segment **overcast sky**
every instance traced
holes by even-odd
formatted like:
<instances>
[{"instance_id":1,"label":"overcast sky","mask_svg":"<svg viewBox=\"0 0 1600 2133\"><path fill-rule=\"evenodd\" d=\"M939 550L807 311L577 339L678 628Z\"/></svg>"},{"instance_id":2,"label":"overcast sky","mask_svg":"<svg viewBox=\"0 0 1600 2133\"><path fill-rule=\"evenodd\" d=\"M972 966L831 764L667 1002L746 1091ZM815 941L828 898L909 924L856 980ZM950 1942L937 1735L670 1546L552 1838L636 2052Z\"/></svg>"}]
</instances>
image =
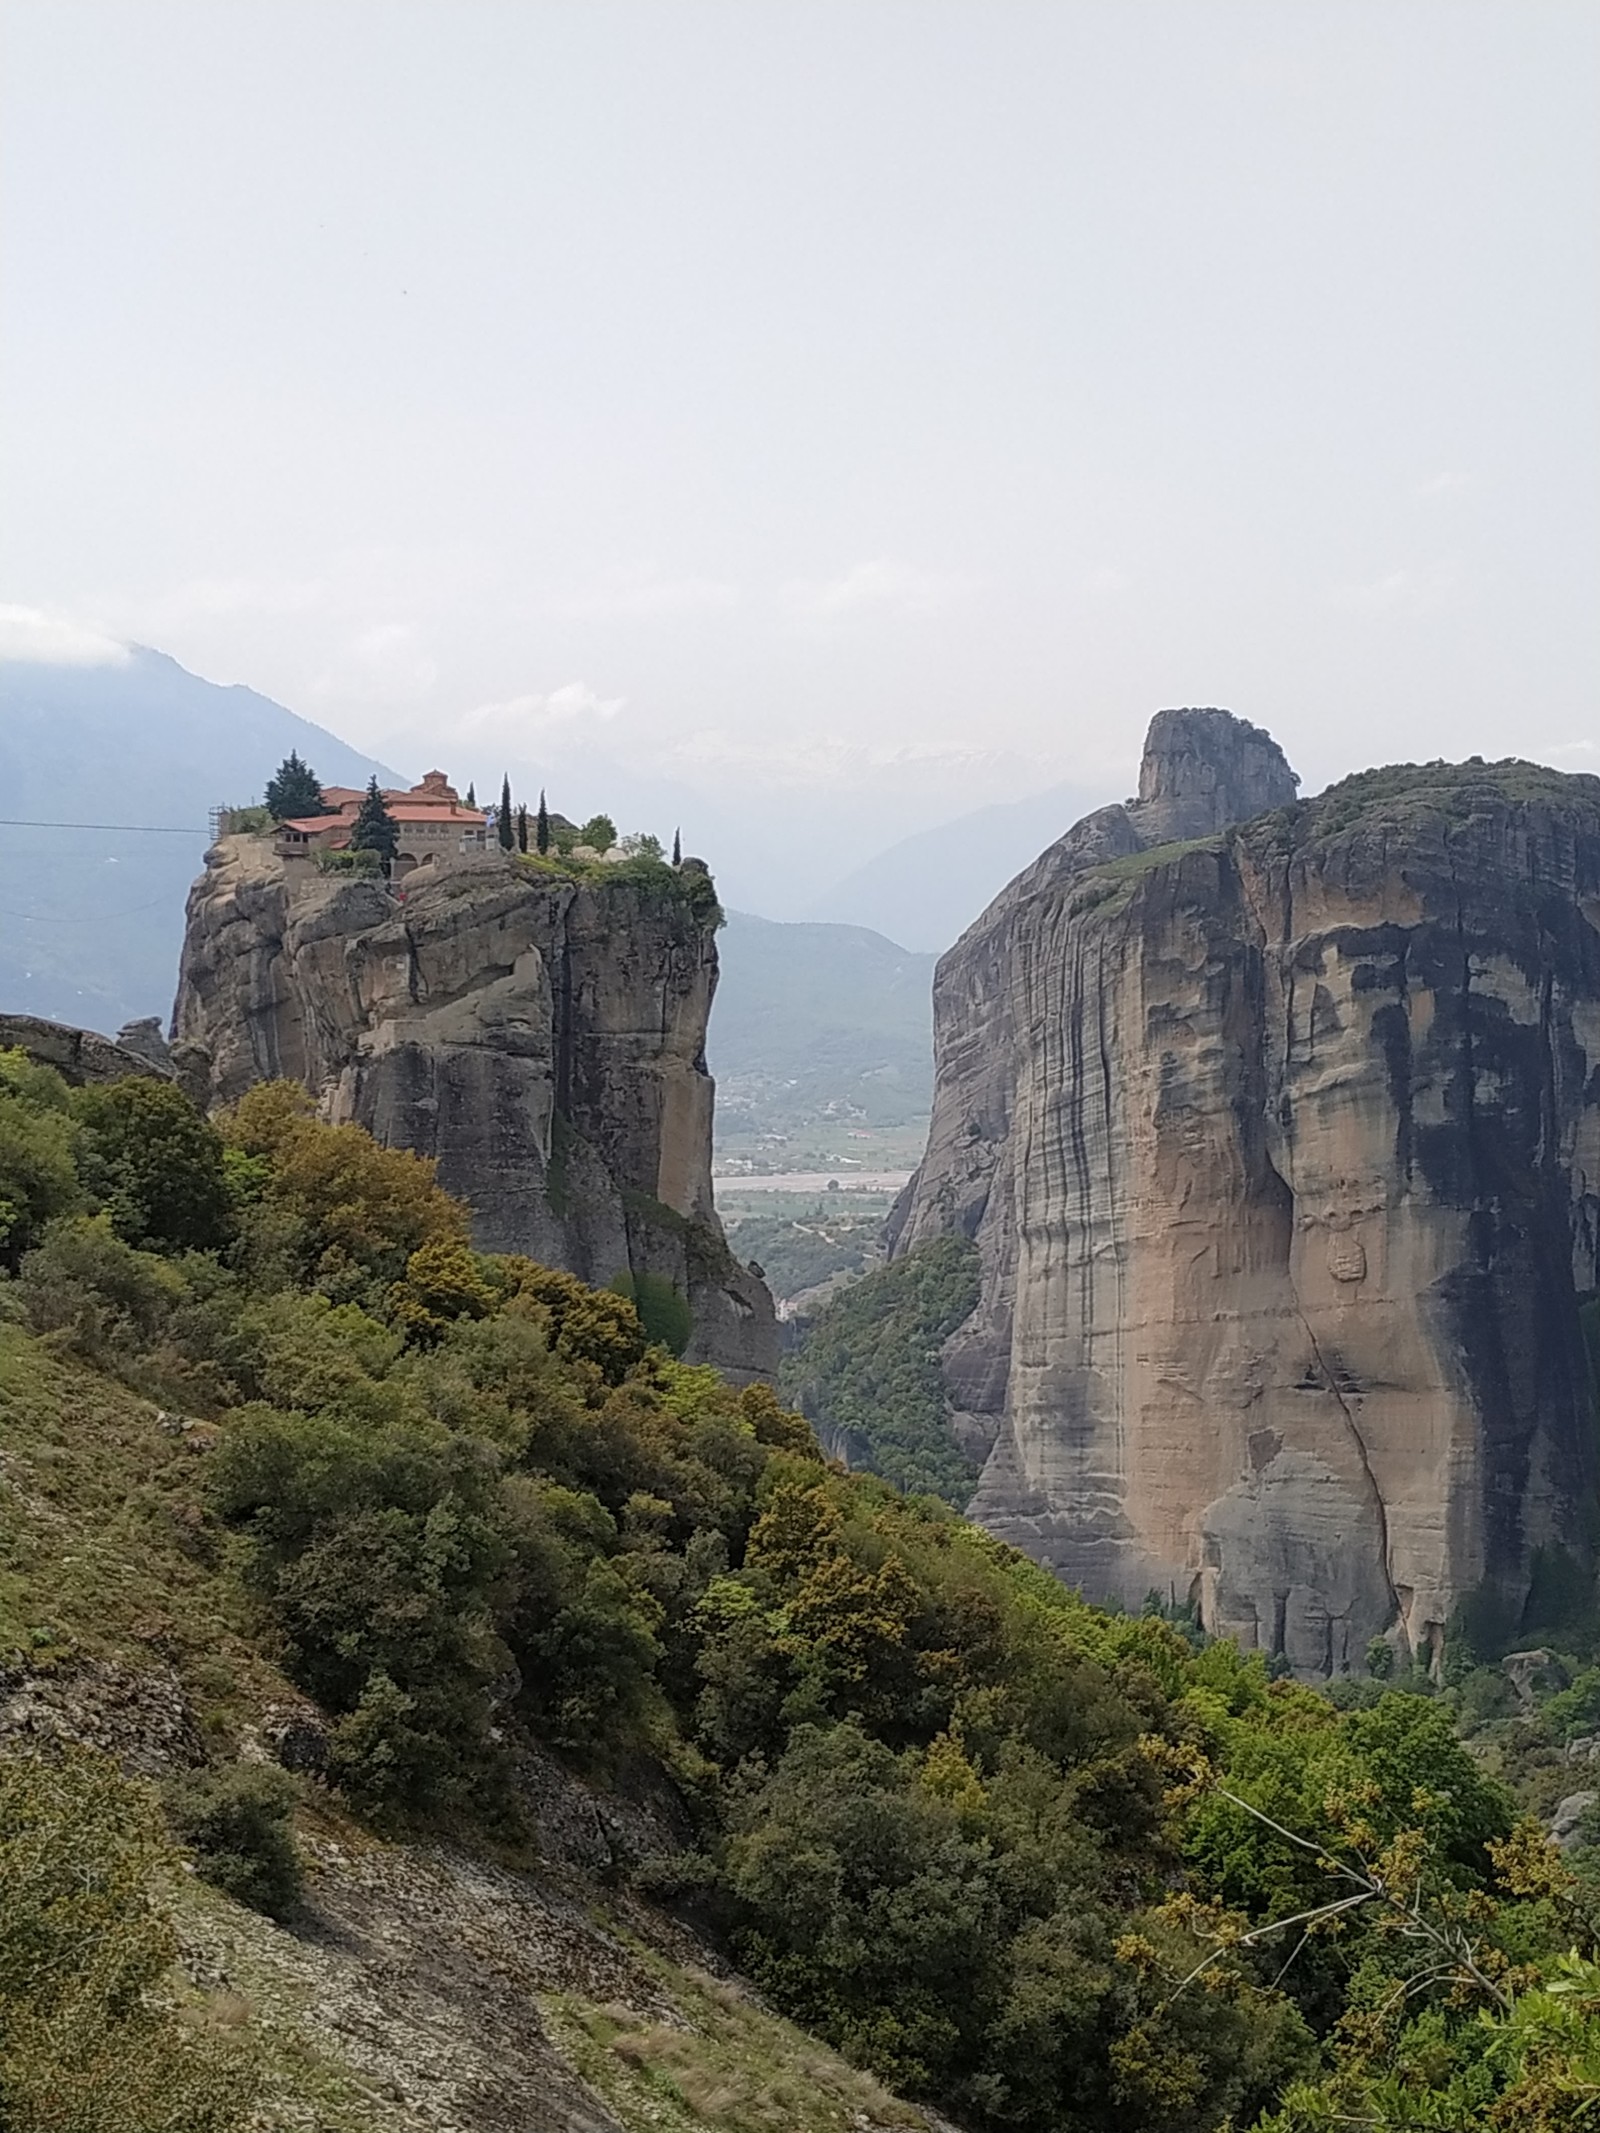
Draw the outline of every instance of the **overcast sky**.
<instances>
[{"instance_id":1,"label":"overcast sky","mask_svg":"<svg viewBox=\"0 0 1600 2133\"><path fill-rule=\"evenodd\" d=\"M1597 768L1596 82L1600 11L1591 0L614 0L11 0L3 79L3 539L0 580L15 649L85 650L96 630L157 645L214 680L244 680L397 762L537 772L596 744L643 771L753 795L871 793L887 839L901 829L1064 778L1126 790L1149 713L1167 703L1223 703L1275 730L1312 787L1373 759L1515 751Z\"/></svg>"}]
</instances>

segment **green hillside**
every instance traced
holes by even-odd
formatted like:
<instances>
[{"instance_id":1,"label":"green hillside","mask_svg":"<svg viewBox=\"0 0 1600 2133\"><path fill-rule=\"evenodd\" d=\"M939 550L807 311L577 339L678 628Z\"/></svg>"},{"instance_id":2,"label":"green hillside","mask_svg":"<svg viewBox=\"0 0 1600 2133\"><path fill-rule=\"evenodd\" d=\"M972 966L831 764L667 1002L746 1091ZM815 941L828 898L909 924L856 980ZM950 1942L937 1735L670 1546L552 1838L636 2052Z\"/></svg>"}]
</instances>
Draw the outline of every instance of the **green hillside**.
<instances>
[{"instance_id":1,"label":"green hillside","mask_svg":"<svg viewBox=\"0 0 1600 2133\"><path fill-rule=\"evenodd\" d=\"M708 1061L718 1081L718 1155L763 1151L781 1169L779 1137L797 1154L831 1131L892 1128L920 1122L930 1109L932 1086L931 988L935 957L910 953L863 927L826 924L783 924L733 911L719 937L720 981L708 1038Z\"/></svg>"},{"instance_id":2,"label":"green hillside","mask_svg":"<svg viewBox=\"0 0 1600 2133\"><path fill-rule=\"evenodd\" d=\"M980 2133L1296 2133L1316 2125L1578 2127L1600 2097L1600 1974L1588 1853L1561 1862L1501 1781L1542 1766L1515 1724L1549 1742L1591 1710L1580 1672L1540 1719L1489 1723L1462 1687L1353 1681L1326 1696L1163 1617L1099 1612L939 1502L824 1463L807 1427L761 1386L739 1392L649 1346L630 1304L519 1258L476 1254L427 1164L314 1120L290 1088L260 1088L212 1125L154 1081L76 1093L14 1054L0 1055L0 1867L0 2121L22 2133L176 2133L244 2126L829 2129L916 2126L935 2108Z\"/></svg>"}]
</instances>

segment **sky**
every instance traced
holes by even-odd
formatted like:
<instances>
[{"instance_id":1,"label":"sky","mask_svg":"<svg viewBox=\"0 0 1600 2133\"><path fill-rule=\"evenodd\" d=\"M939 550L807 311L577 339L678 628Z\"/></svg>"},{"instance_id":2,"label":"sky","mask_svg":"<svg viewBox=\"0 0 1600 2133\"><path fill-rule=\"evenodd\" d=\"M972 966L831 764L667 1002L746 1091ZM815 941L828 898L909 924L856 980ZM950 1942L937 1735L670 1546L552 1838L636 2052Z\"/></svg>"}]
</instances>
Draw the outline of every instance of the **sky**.
<instances>
[{"instance_id":1,"label":"sky","mask_svg":"<svg viewBox=\"0 0 1600 2133\"><path fill-rule=\"evenodd\" d=\"M1276 732L1311 789L1375 760L1515 752L1600 769L1596 265L1598 8L1581 0L683 0L11 0L0 18L0 654L86 660L127 639L156 646L215 681L245 681L392 762L544 784L582 810L656 786L712 824L773 825L792 877L764 906L798 905L810 826L825 819L860 856L919 826L1067 780L1100 799L1130 791L1144 723L1163 704L1224 704Z\"/></svg>"}]
</instances>

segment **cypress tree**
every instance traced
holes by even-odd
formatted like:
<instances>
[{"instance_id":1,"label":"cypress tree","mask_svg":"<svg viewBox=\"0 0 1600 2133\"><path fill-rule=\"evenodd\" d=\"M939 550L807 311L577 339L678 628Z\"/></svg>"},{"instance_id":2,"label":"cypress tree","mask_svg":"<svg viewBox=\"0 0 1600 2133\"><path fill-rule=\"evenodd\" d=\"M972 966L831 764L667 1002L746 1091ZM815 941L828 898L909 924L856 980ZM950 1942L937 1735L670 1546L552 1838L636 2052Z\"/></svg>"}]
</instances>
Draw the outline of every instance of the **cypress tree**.
<instances>
[{"instance_id":1,"label":"cypress tree","mask_svg":"<svg viewBox=\"0 0 1600 2133\"><path fill-rule=\"evenodd\" d=\"M523 853L527 852L529 847L527 810L525 805L519 805L516 810L516 838L518 850Z\"/></svg>"},{"instance_id":2,"label":"cypress tree","mask_svg":"<svg viewBox=\"0 0 1600 2133\"><path fill-rule=\"evenodd\" d=\"M475 787L470 781L464 804L469 808L476 808Z\"/></svg>"},{"instance_id":3,"label":"cypress tree","mask_svg":"<svg viewBox=\"0 0 1600 2133\"><path fill-rule=\"evenodd\" d=\"M674 867L681 866L682 859L681 840L681 832L675 829L672 857L672 863Z\"/></svg>"},{"instance_id":4,"label":"cypress tree","mask_svg":"<svg viewBox=\"0 0 1600 2133\"><path fill-rule=\"evenodd\" d=\"M350 849L374 851L380 855L386 868L391 864L397 852L399 837L398 825L388 811L375 775L371 779L353 827L350 843Z\"/></svg>"},{"instance_id":5,"label":"cypress tree","mask_svg":"<svg viewBox=\"0 0 1600 2133\"><path fill-rule=\"evenodd\" d=\"M536 821L536 849L541 855L549 852L551 839L551 828L544 789L541 789Z\"/></svg>"},{"instance_id":6,"label":"cypress tree","mask_svg":"<svg viewBox=\"0 0 1600 2133\"><path fill-rule=\"evenodd\" d=\"M498 841L505 850L512 850L514 842L514 824L509 779L507 774L503 779L501 800L497 818Z\"/></svg>"}]
</instances>

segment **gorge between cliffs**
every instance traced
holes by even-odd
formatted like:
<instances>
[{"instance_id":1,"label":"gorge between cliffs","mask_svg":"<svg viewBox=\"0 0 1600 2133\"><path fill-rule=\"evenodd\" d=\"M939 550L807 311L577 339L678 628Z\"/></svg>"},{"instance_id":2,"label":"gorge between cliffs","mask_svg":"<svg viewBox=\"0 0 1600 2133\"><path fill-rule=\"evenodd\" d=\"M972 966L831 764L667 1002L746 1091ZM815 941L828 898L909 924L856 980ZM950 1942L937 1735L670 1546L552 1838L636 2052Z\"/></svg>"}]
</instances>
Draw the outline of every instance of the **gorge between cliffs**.
<instances>
[{"instance_id":1,"label":"gorge between cliffs","mask_svg":"<svg viewBox=\"0 0 1600 2133\"><path fill-rule=\"evenodd\" d=\"M890 1222L893 1252L951 1233L977 1242L982 1297L941 1358L955 1432L984 1467L969 1514L1098 1599L1189 1604L1204 1627L1312 1676L1362 1668L1378 1638L1403 1662L1439 1663L1448 1626L1468 1609L1514 1634L1535 1581L1593 1568L1596 1464L1594 1391L1581 1310L1596 1288L1600 1207L1600 780L1514 763L1414 766L1359 775L1307 802L1271 737L1220 710L1162 712L1150 729L1137 800L1089 815L1005 890L940 963L935 986L936 1093L928 1152Z\"/></svg>"}]
</instances>

